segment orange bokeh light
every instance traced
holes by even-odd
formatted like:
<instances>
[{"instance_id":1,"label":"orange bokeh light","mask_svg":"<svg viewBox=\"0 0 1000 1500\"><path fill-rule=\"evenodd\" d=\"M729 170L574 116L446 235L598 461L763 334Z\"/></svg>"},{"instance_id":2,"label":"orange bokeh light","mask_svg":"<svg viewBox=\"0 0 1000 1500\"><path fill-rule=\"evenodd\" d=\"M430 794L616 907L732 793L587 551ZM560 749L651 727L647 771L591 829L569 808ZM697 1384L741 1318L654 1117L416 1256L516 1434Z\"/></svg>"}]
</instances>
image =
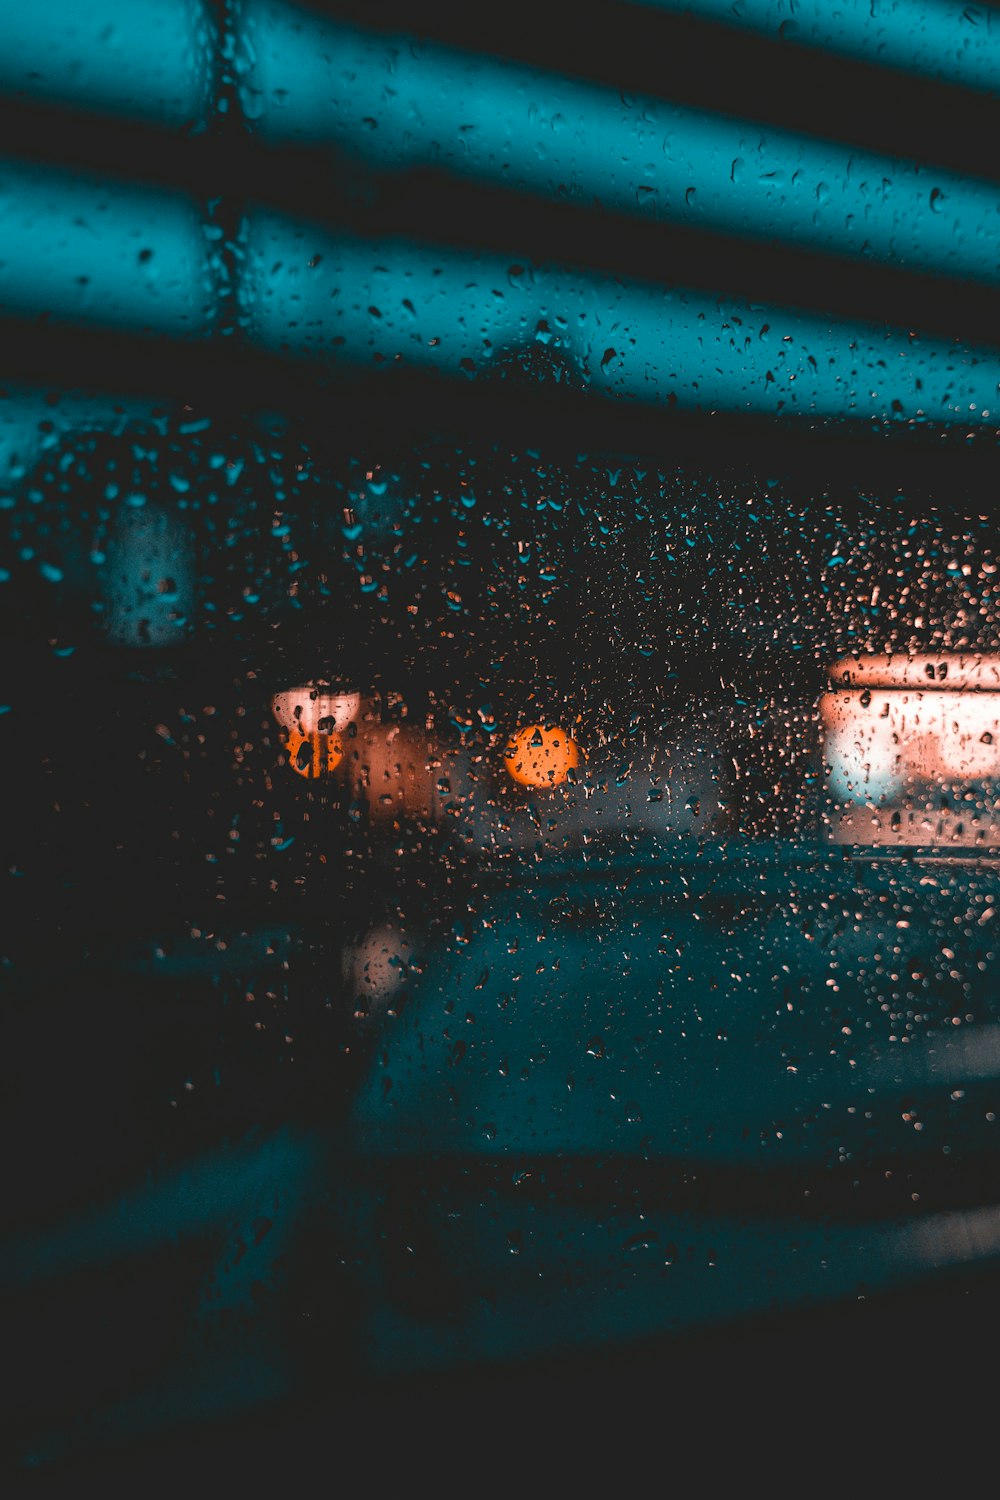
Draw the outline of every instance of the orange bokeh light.
<instances>
[{"instance_id":1,"label":"orange bokeh light","mask_svg":"<svg viewBox=\"0 0 1000 1500\"><path fill-rule=\"evenodd\" d=\"M298 729L292 729L288 734L287 749L290 767L298 774L308 779L317 779L333 772L343 759L343 746L340 736L335 733L326 734L318 732L304 733Z\"/></svg>"},{"instance_id":2,"label":"orange bokeh light","mask_svg":"<svg viewBox=\"0 0 1000 1500\"><path fill-rule=\"evenodd\" d=\"M553 787L563 783L580 764L580 750L572 738L560 726L533 724L518 730L509 741L504 753L508 773L515 782L526 787Z\"/></svg>"}]
</instances>

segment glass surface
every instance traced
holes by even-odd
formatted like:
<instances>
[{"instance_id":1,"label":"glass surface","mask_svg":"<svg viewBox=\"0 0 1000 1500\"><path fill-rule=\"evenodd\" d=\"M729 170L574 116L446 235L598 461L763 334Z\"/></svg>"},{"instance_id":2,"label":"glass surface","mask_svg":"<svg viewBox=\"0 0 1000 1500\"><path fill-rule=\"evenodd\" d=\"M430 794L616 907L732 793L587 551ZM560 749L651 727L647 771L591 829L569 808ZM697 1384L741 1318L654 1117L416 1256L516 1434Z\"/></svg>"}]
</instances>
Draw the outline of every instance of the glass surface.
<instances>
[{"instance_id":1,"label":"glass surface","mask_svg":"<svg viewBox=\"0 0 1000 1500\"><path fill-rule=\"evenodd\" d=\"M995 171L976 145L997 104L981 78L993 31L964 48L968 15L915 0L912 42L862 7L833 35L775 33L769 8L603 4L600 27L567 51L523 25L499 41L486 19L435 8L418 37L400 7L122 4L88 2L49 49L29 8L17 8L0 102L22 134L0 169L0 536L5 893L0 969L5 1019L4 1341L18 1379L7 1412L12 1464L61 1476L183 1474L216 1457L234 1479L272 1450L317 1453L366 1431L426 1434L446 1409L475 1461L521 1402L592 1401L607 1416L728 1371L761 1391L780 1369L878 1367L902 1347L962 1362L997 1304L998 1285L1000 638L995 477L999 357ZM888 99L915 142L905 160L874 120L874 99ZM656 88L647 53L673 57ZM932 68L920 38L943 38Z\"/></svg>"}]
</instances>

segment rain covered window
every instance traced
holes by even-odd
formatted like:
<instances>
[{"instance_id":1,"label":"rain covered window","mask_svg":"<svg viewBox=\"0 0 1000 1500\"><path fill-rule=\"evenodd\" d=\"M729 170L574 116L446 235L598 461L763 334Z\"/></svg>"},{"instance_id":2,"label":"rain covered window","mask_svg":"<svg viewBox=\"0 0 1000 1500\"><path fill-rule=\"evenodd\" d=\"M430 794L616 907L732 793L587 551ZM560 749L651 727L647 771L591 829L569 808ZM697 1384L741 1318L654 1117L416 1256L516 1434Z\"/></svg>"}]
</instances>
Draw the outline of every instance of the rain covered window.
<instances>
[{"instance_id":1,"label":"rain covered window","mask_svg":"<svg viewBox=\"0 0 1000 1500\"><path fill-rule=\"evenodd\" d=\"M529 1392L560 1392L621 1414L636 1389L683 1391L690 1371L870 1360L919 1313L930 1364L964 1347L998 1297L1000 701L997 462L1000 427L1000 12L992 5L597 0L589 8L366 7L352 0L9 0L0 10L0 531L0 751L7 794L0 976L5 1029L4 1345L17 1378L9 1414L14 1463L57 1475L184 1470L193 1443L242 1472L291 1441L311 1452L364 1430L421 1431L440 1401L471 1447Z\"/></svg>"}]
</instances>

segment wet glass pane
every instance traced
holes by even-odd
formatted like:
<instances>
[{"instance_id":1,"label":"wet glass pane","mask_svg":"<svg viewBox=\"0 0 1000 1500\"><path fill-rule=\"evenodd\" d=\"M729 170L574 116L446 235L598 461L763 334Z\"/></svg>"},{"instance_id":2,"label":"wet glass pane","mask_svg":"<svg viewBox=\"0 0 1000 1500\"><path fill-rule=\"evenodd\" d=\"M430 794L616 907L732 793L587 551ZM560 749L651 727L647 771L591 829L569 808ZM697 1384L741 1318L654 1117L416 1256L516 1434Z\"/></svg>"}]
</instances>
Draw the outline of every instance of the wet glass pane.
<instances>
[{"instance_id":1,"label":"wet glass pane","mask_svg":"<svg viewBox=\"0 0 1000 1500\"><path fill-rule=\"evenodd\" d=\"M469 1457L523 1401L591 1402L610 1421L664 1389L684 1411L699 1380L735 1377L747 1399L788 1368L887 1370L905 1338L927 1363L966 1358L997 1304L998 854L1000 847L1000 619L995 469L1000 370L995 221L995 21L919 0L883 17L867 6L775 24L782 7L603 3L593 36L530 25L526 6L500 41L488 19L436 5L419 24L400 6L88 2L55 8L47 31L25 6L0 19L0 105L17 128L0 168L0 630L5 640L0 732L7 800L2 978L5 1048L4 1341L18 1376L9 1419L14 1465L62 1476L186 1472L194 1452L241 1476L290 1444L306 1455L384 1427L417 1442L445 1409Z\"/></svg>"}]
</instances>

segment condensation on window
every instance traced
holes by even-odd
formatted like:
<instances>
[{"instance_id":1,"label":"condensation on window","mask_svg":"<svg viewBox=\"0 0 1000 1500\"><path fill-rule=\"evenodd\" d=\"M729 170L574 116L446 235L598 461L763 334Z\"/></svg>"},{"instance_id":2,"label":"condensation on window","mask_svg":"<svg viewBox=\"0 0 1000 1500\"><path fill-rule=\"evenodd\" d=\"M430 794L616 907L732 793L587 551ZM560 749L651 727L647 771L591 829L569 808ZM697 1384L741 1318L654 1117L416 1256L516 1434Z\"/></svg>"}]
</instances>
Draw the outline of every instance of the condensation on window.
<instances>
[{"instance_id":1,"label":"condensation on window","mask_svg":"<svg viewBox=\"0 0 1000 1500\"><path fill-rule=\"evenodd\" d=\"M638 1379L796 1316L814 1337L862 1300L909 1310L994 1285L1000 1037L996 909L1000 814L1000 607L993 479L998 403L996 205L977 126L960 141L936 92L940 139L926 164L889 154L892 134L848 140L842 107L884 70L980 89L997 28L916 0L896 16L772 26L771 6L605 7L604 43L576 37L572 56L432 15L424 38L340 8L147 0L132 6L55 5L51 45L27 12L0 21L0 91L12 117L42 132L0 164L0 297L9 353L0 390L0 745L8 794L1 974L8 1026L4 1091L11 1152L0 1263L22 1464L54 1464L266 1421L350 1399L380 1412L432 1389L454 1402L535 1380ZM730 110L685 82L665 40L694 55L709 34L735 87L753 59L790 51L827 89L748 86ZM665 62L676 98L625 87L618 24Z\"/></svg>"}]
</instances>

